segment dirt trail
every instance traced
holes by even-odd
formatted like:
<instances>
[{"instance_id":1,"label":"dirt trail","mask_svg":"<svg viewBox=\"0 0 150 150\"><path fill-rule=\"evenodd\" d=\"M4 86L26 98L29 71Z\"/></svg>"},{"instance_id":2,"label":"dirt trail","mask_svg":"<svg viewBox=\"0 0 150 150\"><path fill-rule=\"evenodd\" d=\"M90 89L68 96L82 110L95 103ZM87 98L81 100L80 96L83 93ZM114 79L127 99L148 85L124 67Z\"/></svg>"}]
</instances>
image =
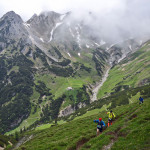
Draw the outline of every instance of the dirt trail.
<instances>
[{"instance_id":1,"label":"dirt trail","mask_svg":"<svg viewBox=\"0 0 150 150\"><path fill-rule=\"evenodd\" d=\"M115 136L114 137L108 145L103 146L102 150L110 150L115 142L116 140L117 142L118 137L122 136L125 137L126 137L127 134L120 134L119 131L127 126L127 121L132 119L138 116L134 113L136 112L141 108L134 108L133 112L125 117L126 121L124 125L116 130L115 132L109 132L106 134L111 135ZM123 115L123 114L118 117L118 118ZM126 113L128 113L127 111Z\"/></svg>"},{"instance_id":2,"label":"dirt trail","mask_svg":"<svg viewBox=\"0 0 150 150\"><path fill-rule=\"evenodd\" d=\"M107 146L105 145L102 150L107 150L111 149L112 145L114 144L114 140L111 140L111 141Z\"/></svg>"},{"instance_id":3,"label":"dirt trail","mask_svg":"<svg viewBox=\"0 0 150 150\"><path fill-rule=\"evenodd\" d=\"M111 132L111 131L105 134L109 135L113 135L113 139L111 139L110 143L108 145L104 145L102 148L102 150L110 150L115 142L116 140L117 142L118 137L123 136L124 137L127 135L125 134L120 134L120 132L119 131L127 125L125 124L126 125L122 127L118 127L114 132ZM94 135L89 139L84 139L84 138L81 140L77 142L76 146L76 150L80 150L85 143L86 143L91 139L97 137ZM116 118L113 122L113 124L123 115L129 112L124 112L126 113L123 113L116 117ZM134 112L129 115L133 116L133 113L137 111L137 109L133 111ZM108 128L106 124L106 128L103 130L108 130L106 129ZM70 150L72 150L71 148Z\"/></svg>"},{"instance_id":4,"label":"dirt trail","mask_svg":"<svg viewBox=\"0 0 150 150\"><path fill-rule=\"evenodd\" d=\"M102 78L101 82L92 90L93 94L91 98L91 102L95 101L96 99L97 101L97 95L99 90L107 79L110 68L110 66L106 71Z\"/></svg>"}]
</instances>

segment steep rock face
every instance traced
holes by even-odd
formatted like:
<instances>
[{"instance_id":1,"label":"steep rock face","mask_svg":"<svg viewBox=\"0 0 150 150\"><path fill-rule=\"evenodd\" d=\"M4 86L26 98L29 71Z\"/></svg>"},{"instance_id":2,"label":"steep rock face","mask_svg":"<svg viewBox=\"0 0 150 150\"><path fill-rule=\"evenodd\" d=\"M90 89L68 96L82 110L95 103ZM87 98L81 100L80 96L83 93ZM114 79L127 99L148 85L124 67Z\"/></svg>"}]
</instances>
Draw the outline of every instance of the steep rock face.
<instances>
[{"instance_id":1,"label":"steep rock face","mask_svg":"<svg viewBox=\"0 0 150 150\"><path fill-rule=\"evenodd\" d=\"M68 106L64 109L60 111L58 117L68 116L69 115L75 111L75 108L74 110L70 104L69 106Z\"/></svg>"},{"instance_id":2,"label":"steep rock face","mask_svg":"<svg viewBox=\"0 0 150 150\"><path fill-rule=\"evenodd\" d=\"M42 42L47 41L47 43L50 39L50 38L52 35L51 31L52 31L56 24L56 23L60 22L60 18L61 14L56 13L52 11L50 12L45 12L41 13L38 17L36 14L24 24L27 26L28 26L28 30L30 30L33 35L39 37Z\"/></svg>"},{"instance_id":3,"label":"steep rock face","mask_svg":"<svg viewBox=\"0 0 150 150\"><path fill-rule=\"evenodd\" d=\"M90 12L87 16L87 18L74 18L74 15L70 12L69 12L65 14L61 14L53 12L49 11L51 12L44 12L39 15L39 16L35 14L35 15L25 23L24 22L25 27L28 32L30 36L31 41L45 53L56 61L56 58L58 62L58 59L56 55L52 57L52 55L48 54L48 52L49 48L51 52L54 53L53 47L56 46L62 52L69 53L73 51L77 52L75 53L80 53L81 51L85 51L85 52L90 49L96 49L97 47L101 48L109 53L111 57L110 62L111 64L115 64L117 63L122 59L129 53L135 51L140 45L141 44L139 40L135 39L131 39L131 38L120 41L116 43L111 43L102 39L100 31L98 34L95 30L87 20L92 20L94 16Z\"/></svg>"},{"instance_id":4,"label":"steep rock face","mask_svg":"<svg viewBox=\"0 0 150 150\"><path fill-rule=\"evenodd\" d=\"M15 13L15 12L12 11L7 13L0 19L0 37L3 38L11 39L16 40L25 36L28 35L28 34L25 28L24 29L23 21L20 16Z\"/></svg>"},{"instance_id":5,"label":"steep rock face","mask_svg":"<svg viewBox=\"0 0 150 150\"><path fill-rule=\"evenodd\" d=\"M78 54L81 51L86 51L90 49L95 49L99 47L106 51L111 55L111 61L112 65L115 61L115 64L123 58L130 52L134 51L140 45L138 41L131 39L126 40L118 42L113 44L103 40L104 39L100 38L101 33L95 33L95 30L92 28L90 26L85 19L89 19L93 17L91 14L88 14L88 18L78 19L74 18L71 12L64 14L60 14L52 11L48 12L44 12L39 15L33 15L33 17L24 23L20 16L12 11L5 14L0 20L0 51L1 51L10 44L16 43L20 45L25 46L33 44L40 48L47 56L51 58L55 61L58 61L58 56L53 48L56 47L62 52L69 53L74 51Z\"/></svg>"},{"instance_id":6,"label":"steep rock face","mask_svg":"<svg viewBox=\"0 0 150 150\"><path fill-rule=\"evenodd\" d=\"M140 41L137 39L130 38L122 41L120 41L114 44L110 45L110 47L106 47L106 51L110 54L110 61L109 59L111 66L113 66L118 63L123 59L129 54L135 52L141 45ZM105 46L104 44L103 47Z\"/></svg>"},{"instance_id":7,"label":"steep rock face","mask_svg":"<svg viewBox=\"0 0 150 150\"><path fill-rule=\"evenodd\" d=\"M40 16L35 15L29 20L25 23L24 24L30 35L30 38L32 38L32 42L39 47L45 52L47 52L50 47L51 49L52 45L58 45L62 52L63 51L67 52L76 51L77 53L81 51L86 50L85 51L90 48L95 48L105 43L103 40L98 38L94 31L84 20L78 19L74 19L74 17L71 12L69 12L65 14L60 14L53 12L44 12L39 15Z\"/></svg>"},{"instance_id":8,"label":"steep rock face","mask_svg":"<svg viewBox=\"0 0 150 150\"><path fill-rule=\"evenodd\" d=\"M75 112L77 110L70 105L68 106L59 112L59 113L58 117L62 117L67 116ZM86 104L85 103L81 103L81 101L78 105L78 108L82 108L86 106Z\"/></svg>"},{"instance_id":9,"label":"steep rock face","mask_svg":"<svg viewBox=\"0 0 150 150\"><path fill-rule=\"evenodd\" d=\"M15 13L15 12L12 11L7 13L0 19L0 51L1 51L5 48L11 45L11 44L14 45L14 43L19 43L19 42L24 44L24 45L28 43L31 43L28 37L28 33L25 28L23 24L23 21L20 16Z\"/></svg>"}]
</instances>

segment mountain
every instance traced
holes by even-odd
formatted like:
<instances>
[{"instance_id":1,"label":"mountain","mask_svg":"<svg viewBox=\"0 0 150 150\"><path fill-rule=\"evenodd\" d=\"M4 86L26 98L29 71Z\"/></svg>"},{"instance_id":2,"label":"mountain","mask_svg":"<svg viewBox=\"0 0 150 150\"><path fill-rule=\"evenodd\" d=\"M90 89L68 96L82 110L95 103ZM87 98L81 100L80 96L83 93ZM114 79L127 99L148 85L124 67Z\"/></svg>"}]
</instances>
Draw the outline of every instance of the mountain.
<instances>
[{"instance_id":1,"label":"mountain","mask_svg":"<svg viewBox=\"0 0 150 150\"><path fill-rule=\"evenodd\" d=\"M20 16L15 13L15 12L12 11L7 13L0 19L0 51L2 51L6 48L10 47L11 45L15 45L14 43L18 44L20 42L24 43L24 45L28 43L29 41L27 40L28 34L28 33L25 28L23 24L23 21Z\"/></svg>"},{"instance_id":2,"label":"mountain","mask_svg":"<svg viewBox=\"0 0 150 150\"><path fill-rule=\"evenodd\" d=\"M141 47L137 51L129 55L125 58L119 63L110 70L109 75L106 82L103 85L101 89L98 94L98 98L102 98L104 96L112 94L112 93L127 89L131 87L133 88L142 86L150 83L150 76L149 74L150 70L149 66L150 58L150 50L149 52L150 46L150 41L148 41L141 45Z\"/></svg>"},{"instance_id":3,"label":"mountain","mask_svg":"<svg viewBox=\"0 0 150 150\"><path fill-rule=\"evenodd\" d=\"M77 117L73 120L69 122L65 122L64 124L54 124L44 129L40 128L33 129L20 135L27 139L27 142L26 142L17 146L16 149L20 150L22 149L26 149L30 150L35 149L39 150L46 149L56 149L60 150L71 149L75 150L78 149L96 149L94 150L101 149L143 149L148 150L150 147L150 131L149 133L150 127L149 123L150 121L149 117L150 115L149 109L150 105L150 93L148 93L150 85L146 85L148 86L143 86L139 88L130 89L125 91L118 92L113 96L111 96L107 99L103 99L96 101L90 106L84 108L75 115L79 117ZM112 126L107 127L108 116L105 109L100 109L101 103L102 102L107 100L108 103L110 99L116 99L120 102L120 98L123 94L123 92L127 102L134 100L132 103L111 108L116 116L115 120L113 122ZM96 130L97 124L94 123L93 120L98 118L101 117L106 124L104 131L98 136L96 136ZM144 103L140 105L137 99L138 91L144 98ZM118 95L120 95L120 97L115 96Z\"/></svg>"},{"instance_id":4,"label":"mountain","mask_svg":"<svg viewBox=\"0 0 150 150\"><path fill-rule=\"evenodd\" d=\"M19 15L12 11L5 14L0 20L0 120L0 132L4 133L13 129L19 126L19 129L26 127L28 127L34 123L42 123L52 121L58 118L58 116L64 116L90 104L93 87L103 78L103 74L107 71L107 68L113 67L131 53L136 52L144 41L144 39L140 40L136 38L130 38L119 41L115 43L112 43L102 38L101 33L97 33L86 20L96 17L92 13L88 13L87 18L78 19L70 12L64 14L60 14L55 12L43 12L39 15L34 15L26 22L23 21Z\"/></svg>"}]
</instances>

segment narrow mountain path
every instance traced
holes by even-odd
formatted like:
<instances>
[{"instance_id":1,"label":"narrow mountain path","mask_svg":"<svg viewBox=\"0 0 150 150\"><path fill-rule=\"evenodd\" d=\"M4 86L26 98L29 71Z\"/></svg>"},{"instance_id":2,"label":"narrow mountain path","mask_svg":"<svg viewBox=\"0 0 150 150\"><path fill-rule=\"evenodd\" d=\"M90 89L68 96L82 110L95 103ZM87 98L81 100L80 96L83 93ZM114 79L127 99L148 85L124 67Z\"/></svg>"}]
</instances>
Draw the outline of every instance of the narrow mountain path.
<instances>
[{"instance_id":1,"label":"narrow mountain path","mask_svg":"<svg viewBox=\"0 0 150 150\"><path fill-rule=\"evenodd\" d=\"M95 101L96 99L97 101L97 95L99 90L107 79L107 78L109 74L110 67L108 67L105 73L102 78L101 82L99 82L97 86L92 90L93 94L91 98L91 102Z\"/></svg>"},{"instance_id":2,"label":"narrow mountain path","mask_svg":"<svg viewBox=\"0 0 150 150\"><path fill-rule=\"evenodd\" d=\"M116 142L119 136L123 136L123 137L127 135L119 135L119 131L122 129L127 127L128 121L130 119L136 118L137 117L135 113L136 112L140 110L140 106L139 108L135 107L134 109L133 107L133 112L125 117L126 120L123 126L119 128L118 128L116 132L110 132L106 134L113 135L114 137L110 142L108 145L103 146L102 150L110 150L115 142L115 140ZM116 121L115 119L114 124ZM119 115L118 119L120 117ZM128 113L127 111L126 113Z\"/></svg>"},{"instance_id":3,"label":"narrow mountain path","mask_svg":"<svg viewBox=\"0 0 150 150\"><path fill-rule=\"evenodd\" d=\"M102 148L102 150L110 150L119 137L122 136L124 137L127 135L122 134L122 135L120 134L120 130L126 127L128 123L127 120L124 125L125 126L119 127L114 131L110 131L104 134L111 135L114 137L109 141L111 142L107 144L109 145L104 145ZM91 139L96 137L96 135L92 135L94 136L90 136L92 137L88 139L84 139L84 138L77 142L76 146L76 150L80 150L84 145L86 143L91 140ZM128 118L133 117L135 117L132 115L140 109L141 108L133 108L133 112L129 115L128 115L125 117L128 121ZM126 114L129 112L127 111L120 114L120 115L116 117L116 118L113 122L114 125L115 123L119 118L125 114ZM106 124L106 128L103 130L107 130L108 126Z\"/></svg>"}]
</instances>

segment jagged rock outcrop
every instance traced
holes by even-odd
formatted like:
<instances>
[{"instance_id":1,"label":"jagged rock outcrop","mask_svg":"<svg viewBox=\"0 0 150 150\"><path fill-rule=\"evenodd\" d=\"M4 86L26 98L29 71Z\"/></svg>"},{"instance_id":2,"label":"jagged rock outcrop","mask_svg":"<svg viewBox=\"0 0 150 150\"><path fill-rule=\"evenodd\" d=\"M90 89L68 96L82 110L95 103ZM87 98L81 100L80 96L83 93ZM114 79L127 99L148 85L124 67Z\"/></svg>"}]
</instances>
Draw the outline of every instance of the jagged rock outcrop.
<instances>
[{"instance_id":1,"label":"jagged rock outcrop","mask_svg":"<svg viewBox=\"0 0 150 150\"><path fill-rule=\"evenodd\" d=\"M13 47L16 44L22 45L31 44L31 42L29 38L29 35L23 24L23 21L20 16L15 13L16 12L11 11L7 13L0 19L0 51L2 51L5 47L6 49L9 45L9 47Z\"/></svg>"},{"instance_id":2,"label":"jagged rock outcrop","mask_svg":"<svg viewBox=\"0 0 150 150\"><path fill-rule=\"evenodd\" d=\"M62 117L67 116L75 112L76 111L75 108L74 108L70 105L68 106L64 109L60 111L58 117ZM77 107L80 108L82 108L86 106L86 105L87 104L83 103L80 102Z\"/></svg>"}]
</instances>

